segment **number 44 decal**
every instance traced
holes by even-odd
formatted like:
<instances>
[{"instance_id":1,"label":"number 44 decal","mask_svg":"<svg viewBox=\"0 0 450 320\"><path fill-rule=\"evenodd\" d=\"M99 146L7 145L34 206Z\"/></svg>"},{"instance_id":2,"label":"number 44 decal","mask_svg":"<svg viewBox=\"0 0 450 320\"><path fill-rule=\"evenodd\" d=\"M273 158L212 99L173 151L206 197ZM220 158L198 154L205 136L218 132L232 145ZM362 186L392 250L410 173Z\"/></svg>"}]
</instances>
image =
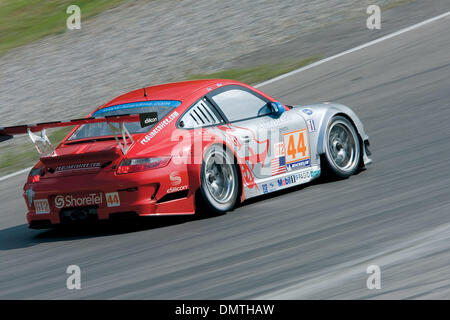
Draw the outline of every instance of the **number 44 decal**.
<instances>
[{"instance_id":1,"label":"number 44 decal","mask_svg":"<svg viewBox=\"0 0 450 320\"><path fill-rule=\"evenodd\" d=\"M296 131L283 134L283 138L285 147L286 165L289 167L296 167L298 166L289 166L289 164L296 164L301 162L304 165L309 165L309 144L306 129Z\"/></svg>"},{"instance_id":2,"label":"number 44 decal","mask_svg":"<svg viewBox=\"0 0 450 320\"><path fill-rule=\"evenodd\" d=\"M107 193L105 194L107 205L107 207L116 207L120 206L120 198L118 192L114 192L112 193Z\"/></svg>"}]
</instances>

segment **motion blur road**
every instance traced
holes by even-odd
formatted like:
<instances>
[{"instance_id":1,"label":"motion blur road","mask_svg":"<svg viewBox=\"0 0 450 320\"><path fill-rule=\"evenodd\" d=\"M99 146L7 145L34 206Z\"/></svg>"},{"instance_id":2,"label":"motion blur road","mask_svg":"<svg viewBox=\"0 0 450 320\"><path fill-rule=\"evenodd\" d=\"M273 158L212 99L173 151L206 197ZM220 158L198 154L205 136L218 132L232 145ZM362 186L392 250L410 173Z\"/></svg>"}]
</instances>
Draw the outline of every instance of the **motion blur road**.
<instances>
[{"instance_id":1,"label":"motion blur road","mask_svg":"<svg viewBox=\"0 0 450 320\"><path fill-rule=\"evenodd\" d=\"M140 228L109 227L64 233L28 230L25 224L25 206L20 194L25 174L0 183L0 299L42 298L59 299L82 298L163 299L308 298L450 298L450 170L450 15L437 21L260 88L288 104L305 104L324 101L336 101L352 107L361 118L371 139L374 163L365 171L344 181L316 183L250 201L227 215L206 219L158 219ZM66 290L66 267L72 264L80 265L82 272L82 290ZM381 266L382 290L367 290L366 285L366 268L372 264Z\"/></svg>"}]
</instances>

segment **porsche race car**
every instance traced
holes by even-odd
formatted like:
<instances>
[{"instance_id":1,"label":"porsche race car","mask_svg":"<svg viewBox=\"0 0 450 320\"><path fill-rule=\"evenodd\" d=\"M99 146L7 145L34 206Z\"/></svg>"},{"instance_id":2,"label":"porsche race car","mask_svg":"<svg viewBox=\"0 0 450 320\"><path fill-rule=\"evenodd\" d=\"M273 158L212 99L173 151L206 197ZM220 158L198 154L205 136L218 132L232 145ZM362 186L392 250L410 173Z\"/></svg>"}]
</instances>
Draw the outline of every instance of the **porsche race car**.
<instances>
[{"instance_id":1,"label":"porsche race car","mask_svg":"<svg viewBox=\"0 0 450 320\"><path fill-rule=\"evenodd\" d=\"M0 142L19 134L29 134L41 158L30 172L23 189L23 195L28 209L27 218L30 228L50 228L57 225L127 216L193 215L200 202L212 214L225 213L244 200L309 182L324 174L346 179L371 162L368 137L360 120L352 110L341 104L328 103L304 106L289 106L246 84L236 81L215 79L182 82L148 87L122 95L95 110L86 118L0 128ZM75 126L55 149L46 134L46 129L65 126Z\"/></svg>"}]
</instances>

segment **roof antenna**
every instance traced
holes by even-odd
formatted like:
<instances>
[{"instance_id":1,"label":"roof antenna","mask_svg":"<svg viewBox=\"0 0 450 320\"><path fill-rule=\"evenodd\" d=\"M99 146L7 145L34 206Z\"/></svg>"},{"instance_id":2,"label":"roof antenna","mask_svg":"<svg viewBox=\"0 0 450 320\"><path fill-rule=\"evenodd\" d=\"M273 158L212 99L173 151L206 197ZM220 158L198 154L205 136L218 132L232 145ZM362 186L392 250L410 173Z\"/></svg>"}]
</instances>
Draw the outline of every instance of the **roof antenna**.
<instances>
[{"instance_id":1,"label":"roof antenna","mask_svg":"<svg viewBox=\"0 0 450 320\"><path fill-rule=\"evenodd\" d=\"M144 97L147 97L147 92L145 87L143 88L144 92Z\"/></svg>"}]
</instances>

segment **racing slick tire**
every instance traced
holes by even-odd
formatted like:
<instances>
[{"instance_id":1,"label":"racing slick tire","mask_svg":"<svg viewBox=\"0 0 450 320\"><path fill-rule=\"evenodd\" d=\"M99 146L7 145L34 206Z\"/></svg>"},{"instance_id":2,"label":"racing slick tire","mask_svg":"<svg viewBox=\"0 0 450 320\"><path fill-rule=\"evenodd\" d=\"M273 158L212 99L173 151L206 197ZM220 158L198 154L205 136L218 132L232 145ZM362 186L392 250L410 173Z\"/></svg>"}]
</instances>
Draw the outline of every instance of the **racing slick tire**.
<instances>
[{"instance_id":1,"label":"racing slick tire","mask_svg":"<svg viewBox=\"0 0 450 320\"><path fill-rule=\"evenodd\" d=\"M359 167L361 159L361 146L358 134L354 126L346 117L340 116L333 117L328 125L326 132L326 144L324 157L324 165L323 167L325 175L343 179L355 174Z\"/></svg>"},{"instance_id":2,"label":"racing slick tire","mask_svg":"<svg viewBox=\"0 0 450 320\"><path fill-rule=\"evenodd\" d=\"M225 146L221 145L213 145L205 152L201 167L201 183L200 190L202 200L201 203L206 205L201 209L206 209L208 215L215 214L223 214L233 209L237 201L239 193L239 178L236 164L234 162L234 158L231 152L227 150Z\"/></svg>"}]
</instances>

